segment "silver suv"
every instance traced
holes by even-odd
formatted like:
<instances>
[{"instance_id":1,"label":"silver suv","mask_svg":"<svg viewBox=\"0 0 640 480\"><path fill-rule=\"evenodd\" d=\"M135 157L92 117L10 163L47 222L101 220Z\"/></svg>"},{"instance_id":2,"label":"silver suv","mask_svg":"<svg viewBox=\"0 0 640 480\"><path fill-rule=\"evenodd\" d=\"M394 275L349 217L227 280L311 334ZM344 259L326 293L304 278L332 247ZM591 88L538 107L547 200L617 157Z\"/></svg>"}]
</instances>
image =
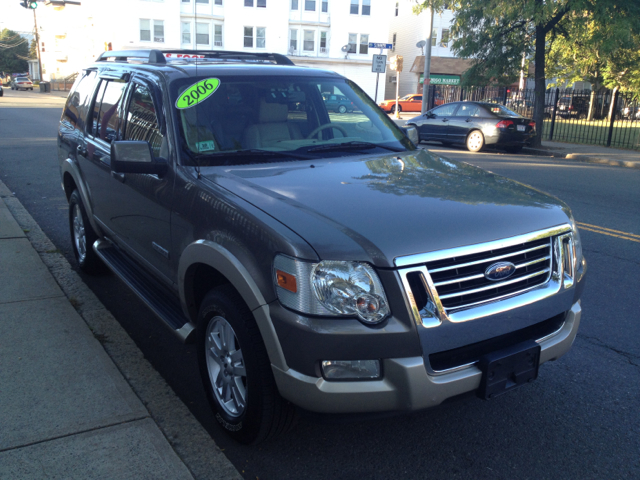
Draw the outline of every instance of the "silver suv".
<instances>
[{"instance_id":1,"label":"silver suv","mask_svg":"<svg viewBox=\"0 0 640 480\"><path fill-rule=\"evenodd\" d=\"M298 408L327 413L399 412L428 408L467 391L489 399L537 378L539 364L567 353L578 330L586 267L578 231L568 207L557 199L513 181L417 148L416 129L399 129L355 83L333 72L297 67L282 55L233 52L148 51L105 52L75 80L59 126L58 147L62 184L69 202L71 240L80 268L93 274L110 267L182 341L197 343L201 378L220 425L239 442L256 443L291 427ZM324 99L338 94L354 104L352 113L328 111Z\"/></svg>"}]
</instances>

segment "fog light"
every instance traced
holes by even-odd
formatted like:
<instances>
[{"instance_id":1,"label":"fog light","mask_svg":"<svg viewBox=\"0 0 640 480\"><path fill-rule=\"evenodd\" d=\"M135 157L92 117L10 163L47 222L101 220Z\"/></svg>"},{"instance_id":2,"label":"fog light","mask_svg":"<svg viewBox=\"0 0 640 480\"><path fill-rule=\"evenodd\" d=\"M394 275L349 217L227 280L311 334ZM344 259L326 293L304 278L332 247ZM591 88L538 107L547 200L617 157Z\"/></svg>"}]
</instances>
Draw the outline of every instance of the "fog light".
<instances>
[{"instance_id":1,"label":"fog light","mask_svg":"<svg viewBox=\"0 0 640 480\"><path fill-rule=\"evenodd\" d=\"M332 361L322 361L322 372L325 379L330 380L369 380L378 379L381 377L379 360L334 360Z\"/></svg>"}]
</instances>

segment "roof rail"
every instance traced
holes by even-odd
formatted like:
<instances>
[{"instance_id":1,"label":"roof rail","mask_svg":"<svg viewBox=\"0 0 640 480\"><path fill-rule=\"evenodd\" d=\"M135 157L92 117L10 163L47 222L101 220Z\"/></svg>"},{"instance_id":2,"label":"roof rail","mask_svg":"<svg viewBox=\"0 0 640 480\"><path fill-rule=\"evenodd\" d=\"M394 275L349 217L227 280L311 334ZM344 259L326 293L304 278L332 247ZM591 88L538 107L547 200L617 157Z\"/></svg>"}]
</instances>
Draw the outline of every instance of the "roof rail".
<instances>
[{"instance_id":1,"label":"roof rail","mask_svg":"<svg viewBox=\"0 0 640 480\"><path fill-rule=\"evenodd\" d=\"M284 55L276 53L267 53L245 52L232 51L210 50L184 50L163 50L162 54L181 55L189 55L196 56L196 58L207 58L225 60L239 60L243 61L250 60L264 60L274 62L279 65L295 65L289 58Z\"/></svg>"},{"instance_id":2,"label":"roof rail","mask_svg":"<svg viewBox=\"0 0 640 480\"><path fill-rule=\"evenodd\" d=\"M146 59L151 64L167 64L163 53L159 50L151 49L149 50L134 50L112 51L104 51L96 60L97 62L106 61L112 58L117 62L126 62L130 59Z\"/></svg>"}]
</instances>

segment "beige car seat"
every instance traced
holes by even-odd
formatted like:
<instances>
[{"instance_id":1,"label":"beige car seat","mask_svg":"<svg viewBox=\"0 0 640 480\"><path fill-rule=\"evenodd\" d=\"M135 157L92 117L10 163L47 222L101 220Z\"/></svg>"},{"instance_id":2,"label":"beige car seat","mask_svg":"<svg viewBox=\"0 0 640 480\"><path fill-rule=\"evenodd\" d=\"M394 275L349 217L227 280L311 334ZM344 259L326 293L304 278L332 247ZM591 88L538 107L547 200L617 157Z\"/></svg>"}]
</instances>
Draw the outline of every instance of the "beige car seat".
<instances>
[{"instance_id":1,"label":"beige car seat","mask_svg":"<svg viewBox=\"0 0 640 480\"><path fill-rule=\"evenodd\" d=\"M258 123L251 125L245 130L243 138L243 144L245 148L258 148L276 146L278 142L295 139L302 139L303 137L297 125L288 123L288 108L287 104L275 103L268 103L261 99L259 109L259 116Z\"/></svg>"}]
</instances>

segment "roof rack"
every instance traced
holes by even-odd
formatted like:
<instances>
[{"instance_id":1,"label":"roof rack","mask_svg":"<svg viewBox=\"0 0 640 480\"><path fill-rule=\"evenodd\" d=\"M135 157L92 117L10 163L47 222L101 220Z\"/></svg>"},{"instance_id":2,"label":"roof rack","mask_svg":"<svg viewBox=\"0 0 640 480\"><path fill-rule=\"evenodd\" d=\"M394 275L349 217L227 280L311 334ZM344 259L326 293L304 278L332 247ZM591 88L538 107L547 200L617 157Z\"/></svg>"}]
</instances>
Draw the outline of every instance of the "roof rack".
<instances>
[{"instance_id":1,"label":"roof rack","mask_svg":"<svg viewBox=\"0 0 640 480\"><path fill-rule=\"evenodd\" d=\"M139 50L105 51L95 60L98 62L104 62L113 59L117 62L127 62L131 59L146 61L150 64L167 64L166 55L172 58L174 54L176 60L188 60L192 58L214 59L228 61L268 61L276 63L278 65L295 65L289 58L281 54L273 53L263 53L211 50L163 50L152 49L148 50Z\"/></svg>"}]
</instances>

